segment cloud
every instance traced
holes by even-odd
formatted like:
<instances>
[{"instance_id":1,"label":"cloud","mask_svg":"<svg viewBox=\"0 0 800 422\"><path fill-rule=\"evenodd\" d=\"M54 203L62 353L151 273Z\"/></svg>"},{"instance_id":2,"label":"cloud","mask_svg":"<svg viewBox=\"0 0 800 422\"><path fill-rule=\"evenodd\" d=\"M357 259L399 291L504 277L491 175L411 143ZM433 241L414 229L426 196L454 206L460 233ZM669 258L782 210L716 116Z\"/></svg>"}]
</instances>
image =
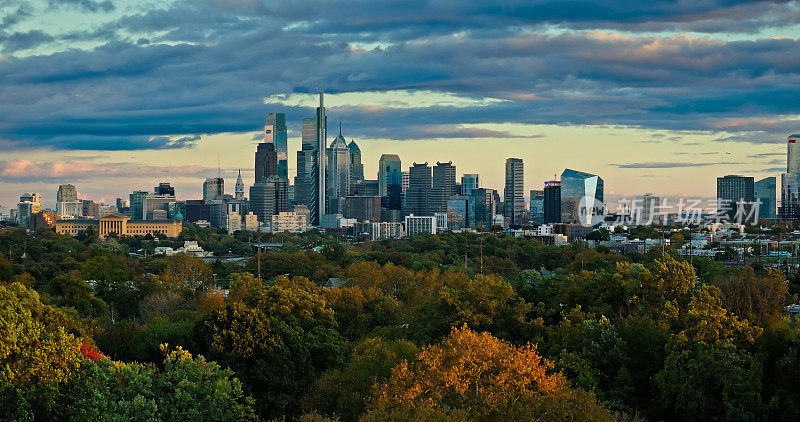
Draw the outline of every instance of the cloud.
<instances>
[{"instance_id":1,"label":"cloud","mask_svg":"<svg viewBox=\"0 0 800 422\"><path fill-rule=\"evenodd\" d=\"M94 0L48 0L48 4L52 8L73 7L86 12L109 12L115 10L115 6L111 0L100 0L102 1Z\"/></svg>"},{"instance_id":2,"label":"cloud","mask_svg":"<svg viewBox=\"0 0 800 422\"><path fill-rule=\"evenodd\" d=\"M639 163L612 164L618 168L629 169L662 169L677 168L698 167L702 167L720 165L742 164L743 163L727 162L699 163L677 162L637 162Z\"/></svg>"},{"instance_id":3,"label":"cloud","mask_svg":"<svg viewBox=\"0 0 800 422\"><path fill-rule=\"evenodd\" d=\"M294 132L301 118L313 115L313 109L290 101L291 96L324 91L366 97L398 92L426 94L432 101L396 99L395 106L382 100L371 103L330 106L328 115L347 121L348 136L398 139L519 137L501 130L475 129L480 124L618 125L669 131L697 131L719 135L720 141L776 143L800 124L789 117L800 113L800 40L757 38L738 40L674 34L686 27L725 34L788 25L798 16L794 3L704 1L689 7L682 2L609 1L516 3L429 1L361 3L357 16L344 3L315 1L304 5L208 1L177 1L159 9L130 12L97 26L58 33L37 29L0 33L0 46L8 57L0 62L0 140L15 149L108 150L188 148L201 140L182 137L229 132L258 132L266 112L285 111ZM71 0L51 3L55 8L78 7L90 11L106 11L105 1ZM39 54L18 54L44 45L53 50ZM674 33L652 35L667 27ZM458 99L448 103L435 96Z\"/></svg>"},{"instance_id":4,"label":"cloud","mask_svg":"<svg viewBox=\"0 0 800 422\"><path fill-rule=\"evenodd\" d=\"M73 180L90 179L95 180L99 177L106 178L146 178L171 176L176 177L193 177L209 173L212 169L196 165L184 166L170 166L166 167L147 165L143 165L136 163L95 163L77 160L50 162L44 161L35 161L24 159L13 159L15 160L0 161L0 176L5 180L24 182L37 181Z\"/></svg>"}]
</instances>

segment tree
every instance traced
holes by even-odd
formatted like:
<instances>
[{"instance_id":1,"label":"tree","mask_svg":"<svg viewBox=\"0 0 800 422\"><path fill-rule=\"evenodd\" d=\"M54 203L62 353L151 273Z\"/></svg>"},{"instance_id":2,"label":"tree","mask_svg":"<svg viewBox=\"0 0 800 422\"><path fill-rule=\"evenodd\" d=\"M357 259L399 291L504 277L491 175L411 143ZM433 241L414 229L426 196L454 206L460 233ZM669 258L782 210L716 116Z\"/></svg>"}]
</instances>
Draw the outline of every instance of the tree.
<instances>
[{"instance_id":1,"label":"tree","mask_svg":"<svg viewBox=\"0 0 800 422\"><path fill-rule=\"evenodd\" d=\"M190 256L184 253L181 253L164 258L166 265L163 272L153 277L155 282L162 290L172 290L180 292L193 292L204 291L213 285L213 275L209 266L199 259Z\"/></svg>"},{"instance_id":2,"label":"tree","mask_svg":"<svg viewBox=\"0 0 800 422\"><path fill-rule=\"evenodd\" d=\"M782 273L774 268L767 268L763 274L756 275L751 267L743 267L738 274L730 274L720 275L714 278L714 284L721 289L723 306L734 314L749 321L755 325L764 326L770 326L779 322L783 315L785 307L796 300L789 292L788 286Z\"/></svg>"},{"instance_id":3,"label":"tree","mask_svg":"<svg viewBox=\"0 0 800 422\"><path fill-rule=\"evenodd\" d=\"M319 411L331 416L336 416L345 421L352 421L357 419L364 411L369 400L372 388L378 382L385 382L390 376L393 368L401 362L414 359L420 350L415 345L405 340L386 340L380 337L365 338L355 345L349 362L345 368L328 370L317 380L307 398L307 409Z\"/></svg>"},{"instance_id":4,"label":"tree","mask_svg":"<svg viewBox=\"0 0 800 422\"><path fill-rule=\"evenodd\" d=\"M64 322L69 317L52 308L42 304L37 293L18 283L7 285L0 285L0 385L22 386L55 384L69 379L83 359L79 350L82 340L69 332Z\"/></svg>"},{"instance_id":5,"label":"tree","mask_svg":"<svg viewBox=\"0 0 800 422\"><path fill-rule=\"evenodd\" d=\"M255 398L261 414L269 418L297 414L301 408L297 398L322 372L343 362L345 348L341 336L336 332L333 311L326 305L319 288L307 279L299 276L291 280L285 277L278 277L269 286L252 288L244 297L242 301L229 303L223 308L213 311L197 327L198 341L211 357L234 369L244 381L248 390Z\"/></svg>"},{"instance_id":6,"label":"tree","mask_svg":"<svg viewBox=\"0 0 800 422\"><path fill-rule=\"evenodd\" d=\"M402 363L393 370L390 379L375 390L371 413L386 416L410 414L421 411L437 415L437 420L455 416L468 420L534 420L551 421L574 420L611 420L608 411L598 404L592 394L579 390L572 390L562 374L549 372L553 365L539 356L535 345L515 347L486 333L477 333L465 327L453 329L450 335L441 344L425 347L415 361Z\"/></svg>"}]
</instances>

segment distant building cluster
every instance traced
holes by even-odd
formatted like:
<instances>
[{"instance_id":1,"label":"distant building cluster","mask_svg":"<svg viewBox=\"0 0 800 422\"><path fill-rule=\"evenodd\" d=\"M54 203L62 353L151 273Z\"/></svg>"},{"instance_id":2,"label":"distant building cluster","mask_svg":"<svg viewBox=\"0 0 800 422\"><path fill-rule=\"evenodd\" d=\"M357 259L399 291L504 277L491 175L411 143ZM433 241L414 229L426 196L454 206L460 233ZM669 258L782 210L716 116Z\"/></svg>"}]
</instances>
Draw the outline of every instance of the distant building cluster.
<instances>
[{"instance_id":1,"label":"distant building cluster","mask_svg":"<svg viewBox=\"0 0 800 422\"><path fill-rule=\"evenodd\" d=\"M425 232L510 229L536 236L548 244L578 237L609 220L604 202L604 180L597 174L566 168L558 179L545 181L539 189L525 191L523 158L508 158L505 163L505 184L502 193L482 185L479 173L464 173L459 176L453 162L413 163L405 169L398 154L381 154L376 179L365 179L361 150L354 140L346 140L340 122L337 135L329 144L327 138L327 120L324 98L321 93L314 117L301 119L301 148L296 154L297 175L290 181L288 174L287 127L285 113L271 113L266 116L263 140L255 148L254 183L247 189L239 172L232 195L225 193L225 181L221 176L206 178L202 185L202 199L179 199L170 182L162 182L151 190L133 190L126 199L117 198L113 205L80 198L75 185L65 184L58 186L55 210L45 210L40 193L23 193L16 208L0 208L0 221L14 221L27 228L54 227L59 233L76 234L92 226L102 238L110 234L178 236L183 222L226 229L230 233L241 231L301 232L313 228L365 236L373 240L410 236ZM800 220L800 134L788 137L788 171L781 176L781 206L777 208L776 177L769 177L756 181L753 177L729 175L717 179L717 210L733 220L734 213L745 211L765 219ZM625 224L667 223L669 214L664 211L666 198L647 193L618 208L617 215Z\"/></svg>"}]
</instances>

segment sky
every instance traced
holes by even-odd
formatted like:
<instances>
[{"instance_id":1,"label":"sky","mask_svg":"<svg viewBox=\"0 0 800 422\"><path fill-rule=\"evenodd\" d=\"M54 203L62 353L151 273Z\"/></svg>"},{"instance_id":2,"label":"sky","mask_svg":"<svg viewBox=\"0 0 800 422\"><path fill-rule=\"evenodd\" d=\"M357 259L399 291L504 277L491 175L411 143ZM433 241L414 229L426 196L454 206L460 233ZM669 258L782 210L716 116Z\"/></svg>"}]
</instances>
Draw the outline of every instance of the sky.
<instances>
[{"instance_id":1,"label":"sky","mask_svg":"<svg viewBox=\"0 0 800 422\"><path fill-rule=\"evenodd\" d=\"M289 135L289 174L295 171L301 118L313 117L319 91L325 91L331 142L341 121L344 136L361 146L366 178L375 178L381 153L399 153L405 168L416 162L452 161L460 173L480 173L481 185L502 191L506 157L524 159L526 189L537 189L567 167L597 174L605 180L606 203L648 192L669 197L713 198L718 175L778 176L786 167L786 136L800 131L800 4L796 1L677 0L483 1L451 0L342 1L196 0L3 0L0 4L0 205L14 206L22 192L39 191L53 208L58 184L73 182L82 198L110 203L134 190L150 190L160 182L172 182L180 199L200 198L203 179L223 175L230 194L240 168L246 185L252 184L255 147L261 139L266 113L286 112Z\"/></svg>"}]
</instances>

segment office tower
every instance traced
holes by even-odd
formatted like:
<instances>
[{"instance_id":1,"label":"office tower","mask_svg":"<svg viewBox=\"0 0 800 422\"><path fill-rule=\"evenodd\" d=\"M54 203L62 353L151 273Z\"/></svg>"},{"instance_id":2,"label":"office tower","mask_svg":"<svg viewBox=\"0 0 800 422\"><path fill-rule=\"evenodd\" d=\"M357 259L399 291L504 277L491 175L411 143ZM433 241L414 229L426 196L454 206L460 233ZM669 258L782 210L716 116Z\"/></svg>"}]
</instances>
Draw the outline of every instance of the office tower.
<instances>
[{"instance_id":1,"label":"office tower","mask_svg":"<svg viewBox=\"0 0 800 422\"><path fill-rule=\"evenodd\" d=\"M776 193L777 181L776 177L767 177L754 183L754 194L755 198L759 203L759 208L758 219L772 219L776 218Z\"/></svg>"},{"instance_id":2,"label":"office tower","mask_svg":"<svg viewBox=\"0 0 800 422\"><path fill-rule=\"evenodd\" d=\"M566 223L574 223L591 224L592 217L604 212L603 204L604 190L604 186L603 179L596 175L570 169L565 169L561 176L561 222Z\"/></svg>"},{"instance_id":3,"label":"office tower","mask_svg":"<svg viewBox=\"0 0 800 422\"><path fill-rule=\"evenodd\" d=\"M74 185L70 184L63 184L59 185L57 193L57 203L64 202L74 202L78 200L77 191Z\"/></svg>"},{"instance_id":4,"label":"office tower","mask_svg":"<svg viewBox=\"0 0 800 422\"><path fill-rule=\"evenodd\" d=\"M474 226L475 225L474 220L475 211L474 202L474 197L467 195L454 195L449 198L447 202L447 226L452 230L461 229Z\"/></svg>"},{"instance_id":5,"label":"office tower","mask_svg":"<svg viewBox=\"0 0 800 422\"><path fill-rule=\"evenodd\" d=\"M438 162L433 168L432 188L429 207L432 212L438 212L447 213L447 202L450 196L458 194L456 183L456 167L450 162L444 163Z\"/></svg>"},{"instance_id":6,"label":"office tower","mask_svg":"<svg viewBox=\"0 0 800 422\"><path fill-rule=\"evenodd\" d=\"M634 221L635 224L646 225L657 223L661 223L658 220L659 214L658 212L661 201L660 197L652 195L651 193L647 193L642 196L640 205L639 205L637 210L633 210L636 214Z\"/></svg>"},{"instance_id":7,"label":"office tower","mask_svg":"<svg viewBox=\"0 0 800 422\"><path fill-rule=\"evenodd\" d=\"M340 132L326 151L328 161L327 166L327 213L341 213L339 205L339 199L349 195L351 186L350 151L341 133L341 125Z\"/></svg>"},{"instance_id":8,"label":"office tower","mask_svg":"<svg viewBox=\"0 0 800 422\"><path fill-rule=\"evenodd\" d=\"M730 220L736 219L737 211L749 214L750 207L754 201L754 178L734 175L725 175L727 176L717 178L717 210L718 214L725 213Z\"/></svg>"},{"instance_id":9,"label":"office tower","mask_svg":"<svg viewBox=\"0 0 800 422\"><path fill-rule=\"evenodd\" d=\"M530 217L531 221L535 224L544 224L544 190L530 190Z\"/></svg>"},{"instance_id":10,"label":"office tower","mask_svg":"<svg viewBox=\"0 0 800 422\"><path fill-rule=\"evenodd\" d=\"M235 186L235 199L239 201L241 201L245 199L244 194L245 187L242 178L241 174L241 170L239 170Z\"/></svg>"},{"instance_id":11,"label":"office tower","mask_svg":"<svg viewBox=\"0 0 800 422\"><path fill-rule=\"evenodd\" d=\"M495 208L495 197L496 191L492 189L482 188L478 188L473 190L472 194L474 206L474 226L481 227L487 229L491 229Z\"/></svg>"},{"instance_id":12,"label":"office tower","mask_svg":"<svg viewBox=\"0 0 800 422\"><path fill-rule=\"evenodd\" d=\"M150 193L146 191L134 191L129 195L130 211L130 215L131 219L137 220L141 220L145 219L143 214L144 204L144 198Z\"/></svg>"},{"instance_id":13,"label":"office tower","mask_svg":"<svg viewBox=\"0 0 800 422\"><path fill-rule=\"evenodd\" d=\"M184 220L187 222L210 221L210 205L202 200L187 200L185 203L185 209Z\"/></svg>"},{"instance_id":14,"label":"office tower","mask_svg":"<svg viewBox=\"0 0 800 422\"><path fill-rule=\"evenodd\" d=\"M401 193L402 195L402 174L401 161L398 155L394 154L382 154L379 161L378 182L379 194L383 198L383 207L390 210L400 210L402 207Z\"/></svg>"},{"instance_id":15,"label":"office tower","mask_svg":"<svg viewBox=\"0 0 800 422\"><path fill-rule=\"evenodd\" d=\"M544 193L544 224L560 223L562 214L561 209L562 202L561 193L561 181L549 181L545 183L543 191Z\"/></svg>"},{"instance_id":16,"label":"office tower","mask_svg":"<svg viewBox=\"0 0 800 422\"><path fill-rule=\"evenodd\" d=\"M258 218L261 223L271 221L271 216L288 210L287 196L288 184L286 180L276 176L272 176L254 184L250 189L250 209Z\"/></svg>"},{"instance_id":17,"label":"office tower","mask_svg":"<svg viewBox=\"0 0 800 422\"><path fill-rule=\"evenodd\" d=\"M169 204L176 201L176 197L173 195L160 195L153 193L148 193L142 197L142 216L131 215L131 219L154 220L165 219L158 216L162 215L160 211L167 211Z\"/></svg>"},{"instance_id":18,"label":"office tower","mask_svg":"<svg viewBox=\"0 0 800 422\"><path fill-rule=\"evenodd\" d=\"M21 194L17 208L17 220L20 225L24 227L29 227L32 214L41 212L43 200L39 193L26 193L22 195Z\"/></svg>"},{"instance_id":19,"label":"office tower","mask_svg":"<svg viewBox=\"0 0 800 422\"><path fill-rule=\"evenodd\" d=\"M224 198L224 178L208 178L204 181L203 188L203 200L208 201L216 199L220 199Z\"/></svg>"},{"instance_id":20,"label":"office tower","mask_svg":"<svg viewBox=\"0 0 800 422\"><path fill-rule=\"evenodd\" d=\"M379 185L378 180L361 180L356 183L355 187L355 191L350 193L358 196L379 196Z\"/></svg>"},{"instance_id":21,"label":"office tower","mask_svg":"<svg viewBox=\"0 0 800 422\"><path fill-rule=\"evenodd\" d=\"M278 165L277 152L273 143L269 142L258 143L256 154L255 152L255 181L260 181L264 179L278 174Z\"/></svg>"},{"instance_id":22,"label":"office tower","mask_svg":"<svg viewBox=\"0 0 800 422\"><path fill-rule=\"evenodd\" d=\"M269 113L266 118L264 142L273 144L275 153L276 163L276 175L280 177L288 180L288 135L285 117L285 113Z\"/></svg>"},{"instance_id":23,"label":"office tower","mask_svg":"<svg viewBox=\"0 0 800 422\"><path fill-rule=\"evenodd\" d=\"M361 153L360 149L356 143L352 140L347 146L349 150L350 164L350 186L351 184L350 193L355 192L355 187L360 181L364 180L364 174ZM340 135L341 133L341 122L340 124Z\"/></svg>"},{"instance_id":24,"label":"office tower","mask_svg":"<svg viewBox=\"0 0 800 422\"><path fill-rule=\"evenodd\" d=\"M159 186L154 187L154 193L157 195L162 195L175 196L175 191L174 187L171 187L170 183L163 182L158 185Z\"/></svg>"},{"instance_id":25,"label":"office tower","mask_svg":"<svg viewBox=\"0 0 800 422\"><path fill-rule=\"evenodd\" d=\"M507 158L505 166L505 179L504 202L504 215L509 219L509 223L513 226L520 226L526 222L525 213L524 186L524 168L522 159L518 158Z\"/></svg>"},{"instance_id":26,"label":"office tower","mask_svg":"<svg viewBox=\"0 0 800 422\"><path fill-rule=\"evenodd\" d=\"M405 171L401 173L401 192L405 192L408 188L410 184L410 175L408 171Z\"/></svg>"},{"instance_id":27,"label":"office tower","mask_svg":"<svg viewBox=\"0 0 800 422\"><path fill-rule=\"evenodd\" d=\"M311 217L310 224L319 225L320 216L325 214L326 174L326 159L325 155L327 143L326 125L327 121L325 113L324 96L320 92L320 105L316 110L316 117L302 119L302 140L301 149L297 154L297 175L295 179L295 203L307 205Z\"/></svg>"},{"instance_id":28,"label":"office tower","mask_svg":"<svg viewBox=\"0 0 800 422\"><path fill-rule=\"evenodd\" d=\"M461 195L471 195L472 190L479 188L479 174L463 174L461 180Z\"/></svg>"},{"instance_id":29,"label":"office tower","mask_svg":"<svg viewBox=\"0 0 800 422\"><path fill-rule=\"evenodd\" d=\"M121 198L116 198L115 204L119 213L125 213L129 212L129 201L125 200Z\"/></svg>"},{"instance_id":30,"label":"office tower","mask_svg":"<svg viewBox=\"0 0 800 422\"><path fill-rule=\"evenodd\" d=\"M434 211L431 208L431 196L432 184L431 167L426 163L419 164L414 162L409 171L409 186L406 192L406 206L404 212L405 215L414 214L418 216L423 216L432 215Z\"/></svg>"},{"instance_id":31,"label":"office tower","mask_svg":"<svg viewBox=\"0 0 800 422\"><path fill-rule=\"evenodd\" d=\"M100 211L99 204L95 203L91 200L82 200L82 215L89 218L94 218L96 219L100 217Z\"/></svg>"},{"instance_id":32,"label":"office tower","mask_svg":"<svg viewBox=\"0 0 800 422\"><path fill-rule=\"evenodd\" d=\"M800 172L800 144L797 142L800 141L800 134L791 134L787 139L787 173L795 174Z\"/></svg>"},{"instance_id":33,"label":"office tower","mask_svg":"<svg viewBox=\"0 0 800 422\"><path fill-rule=\"evenodd\" d=\"M778 214L781 219L786 220L796 221L800 220L800 146L798 146L798 140L800 140L800 134L792 134L787 139L787 173L781 174L781 206Z\"/></svg>"},{"instance_id":34,"label":"office tower","mask_svg":"<svg viewBox=\"0 0 800 422\"><path fill-rule=\"evenodd\" d=\"M348 196L344 198L343 217L349 219L355 219L360 222L370 221L373 222L381 222L381 197L376 195L377 196Z\"/></svg>"}]
</instances>

